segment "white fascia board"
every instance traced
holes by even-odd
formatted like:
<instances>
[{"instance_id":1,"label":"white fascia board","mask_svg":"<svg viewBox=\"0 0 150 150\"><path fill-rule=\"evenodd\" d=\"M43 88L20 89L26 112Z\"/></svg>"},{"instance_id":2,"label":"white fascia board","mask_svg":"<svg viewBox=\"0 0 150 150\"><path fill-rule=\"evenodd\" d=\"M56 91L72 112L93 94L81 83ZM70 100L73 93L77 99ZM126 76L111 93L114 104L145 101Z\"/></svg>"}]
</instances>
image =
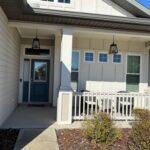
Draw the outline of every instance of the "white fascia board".
<instances>
[{"instance_id":1,"label":"white fascia board","mask_svg":"<svg viewBox=\"0 0 150 150\"><path fill-rule=\"evenodd\" d=\"M61 30L64 28L72 28L74 30L74 34L78 32L82 32L85 33L87 32L98 34L98 32L104 34L124 35L132 37L138 36L141 37L146 37L144 38L148 37L148 38L150 37L150 33L142 32L144 33L140 32L128 31L109 29L110 30L106 29L101 29L85 27L77 27L57 25L57 26L46 24L35 23L29 22L23 22L13 21L9 21L8 24L11 27L20 28L35 29L54 30L55 35L61 35Z\"/></svg>"}]
</instances>

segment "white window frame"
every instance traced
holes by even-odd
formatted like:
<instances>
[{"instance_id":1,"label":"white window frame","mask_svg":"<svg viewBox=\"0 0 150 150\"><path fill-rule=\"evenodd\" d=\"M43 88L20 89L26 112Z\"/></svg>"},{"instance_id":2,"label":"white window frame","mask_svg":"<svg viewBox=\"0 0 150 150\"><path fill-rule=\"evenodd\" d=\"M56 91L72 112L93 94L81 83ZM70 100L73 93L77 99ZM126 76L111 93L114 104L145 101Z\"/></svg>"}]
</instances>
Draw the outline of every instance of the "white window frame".
<instances>
[{"instance_id":1,"label":"white window frame","mask_svg":"<svg viewBox=\"0 0 150 150\"><path fill-rule=\"evenodd\" d=\"M58 3L65 4L71 4L71 1L73 0L70 0L70 3L66 3L64 2L66 0L63 0L63 1L62 3L58 1L60 0L53 0L56 1Z\"/></svg>"},{"instance_id":2,"label":"white window frame","mask_svg":"<svg viewBox=\"0 0 150 150\"><path fill-rule=\"evenodd\" d=\"M71 4L72 2L72 0L70 0L70 3L60 2L59 1L59 0L50 1L46 0L40 0L43 2L53 3L60 4ZM66 0L62 0L64 1Z\"/></svg>"},{"instance_id":3,"label":"white window frame","mask_svg":"<svg viewBox=\"0 0 150 150\"><path fill-rule=\"evenodd\" d=\"M74 3L74 0L70 0L70 3L62 3L57 1L59 0L54 0L53 2L46 0L47 1L38 0L40 1L34 0L28 0L28 3L35 4L39 4L40 6L38 7L43 8L44 7L45 8L49 8L51 6L55 6L53 7L58 6L60 6L63 7L61 6L66 7L72 7Z\"/></svg>"},{"instance_id":4,"label":"white window frame","mask_svg":"<svg viewBox=\"0 0 150 150\"><path fill-rule=\"evenodd\" d=\"M99 52L98 55L98 63L103 63L101 64L105 63L108 63L109 61L109 56L107 52ZM107 61L106 62L102 62L99 60L100 54L107 54Z\"/></svg>"},{"instance_id":5,"label":"white window frame","mask_svg":"<svg viewBox=\"0 0 150 150\"><path fill-rule=\"evenodd\" d=\"M121 55L121 62L116 63L118 62L114 62L114 60L113 57L114 59L114 54L112 54L112 63L117 65L118 64L119 65L123 63L123 57L122 53L118 53L115 55Z\"/></svg>"},{"instance_id":6,"label":"white window frame","mask_svg":"<svg viewBox=\"0 0 150 150\"><path fill-rule=\"evenodd\" d=\"M95 59L95 52L91 51L84 51L84 62L89 63L94 63ZM93 53L93 61L87 61L86 58L86 53Z\"/></svg>"},{"instance_id":7,"label":"white window frame","mask_svg":"<svg viewBox=\"0 0 150 150\"><path fill-rule=\"evenodd\" d=\"M76 93L79 89L79 84L80 78L80 51L78 50L73 50L72 53L75 52L77 52L79 55L79 57L78 64L79 62L78 67L78 71L72 71L72 70L71 68L71 73L74 72L78 72L78 80L77 87L77 91L75 91ZM72 67L72 66L71 65L71 67Z\"/></svg>"},{"instance_id":8,"label":"white window frame","mask_svg":"<svg viewBox=\"0 0 150 150\"><path fill-rule=\"evenodd\" d=\"M37 0L27 0L27 1L30 5L30 6L34 8L47 9L52 9L56 7L57 7L57 10L61 9L59 8L63 9L67 8L70 9L74 9L75 7L75 0L70 0L70 3L61 3L57 1L59 0L54 0L54 2L47 1Z\"/></svg>"},{"instance_id":9,"label":"white window frame","mask_svg":"<svg viewBox=\"0 0 150 150\"><path fill-rule=\"evenodd\" d=\"M126 63L124 64L126 64L125 68L126 66L126 70L125 81L127 85L127 83L126 76L129 75L139 75L139 92L140 90L140 86L142 75L142 54L134 53L127 53L126 56ZM128 60L128 56L140 56L140 72L138 73L128 73L127 71L128 67L127 69Z\"/></svg>"}]
</instances>

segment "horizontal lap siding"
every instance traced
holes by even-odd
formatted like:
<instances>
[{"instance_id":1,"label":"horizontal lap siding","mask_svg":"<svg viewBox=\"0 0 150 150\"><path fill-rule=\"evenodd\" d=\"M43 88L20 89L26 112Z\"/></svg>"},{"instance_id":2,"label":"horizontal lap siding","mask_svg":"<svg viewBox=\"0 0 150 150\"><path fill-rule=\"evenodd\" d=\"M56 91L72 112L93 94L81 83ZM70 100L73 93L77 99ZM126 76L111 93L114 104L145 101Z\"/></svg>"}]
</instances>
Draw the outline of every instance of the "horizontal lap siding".
<instances>
[{"instance_id":1,"label":"horizontal lap siding","mask_svg":"<svg viewBox=\"0 0 150 150\"><path fill-rule=\"evenodd\" d=\"M16 106L17 104L18 94L18 90L19 72L19 58L20 38L18 33L16 29L8 27L8 21L4 13L0 7L0 125L4 122L7 117L9 116Z\"/></svg>"}]
</instances>

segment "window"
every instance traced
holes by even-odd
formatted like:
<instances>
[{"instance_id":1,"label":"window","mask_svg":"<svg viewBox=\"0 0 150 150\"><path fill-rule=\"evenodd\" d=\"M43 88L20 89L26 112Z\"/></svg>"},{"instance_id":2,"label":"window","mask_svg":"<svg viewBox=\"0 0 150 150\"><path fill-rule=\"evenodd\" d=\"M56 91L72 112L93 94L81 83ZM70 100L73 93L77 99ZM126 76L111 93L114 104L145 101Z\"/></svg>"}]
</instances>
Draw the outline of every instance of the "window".
<instances>
[{"instance_id":1,"label":"window","mask_svg":"<svg viewBox=\"0 0 150 150\"><path fill-rule=\"evenodd\" d=\"M126 83L126 90L132 92L138 92L139 90L140 74L140 56L134 56L128 55L127 60L127 68Z\"/></svg>"},{"instance_id":2,"label":"window","mask_svg":"<svg viewBox=\"0 0 150 150\"><path fill-rule=\"evenodd\" d=\"M85 61L89 62L93 62L94 58L94 53L92 52L85 52Z\"/></svg>"},{"instance_id":3,"label":"window","mask_svg":"<svg viewBox=\"0 0 150 150\"><path fill-rule=\"evenodd\" d=\"M35 61L34 64L34 81L41 81L46 82L47 78L47 63L45 62L41 62Z\"/></svg>"},{"instance_id":4,"label":"window","mask_svg":"<svg viewBox=\"0 0 150 150\"><path fill-rule=\"evenodd\" d=\"M78 83L79 69L79 52L73 52L72 55L72 63L71 78L71 86L74 91L77 91L78 89Z\"/></svg>"},{"instance_id":5,"label":"window","mask_svg":"<svg viewBox=\"0 0 150 150\"><path fill-rule=\"evenodd\" d=\"M44 56L45 54L45 56L50 55L50 50L46 49L38 49L26 48L25 51L25 55L40 55Z\"/></svg>"},{"instance_id":6,"label":"window","mask_svg":"<svg viewBox=\"0 0 150 150\"><path fill-rule=\"evenodd\" d=\"M108 55L105 53L100 53L99 56L99 62L107 62L108 60Z\"/></svg>"},{"instance_id":7,"label":"window","mask_svg":"<svg viewBox=\"0 0 150 150\"><path fill-rule=\"evenodd\" d=\"M63 3L70 4L71 2L71 0L41 0L43 1L54 2L59 3Z\"/></svg>"},{"instance_id":8,"label":"window","mask_svg":"<svg viewBox=\"0 0 150 150\"><path fill-rule=\"evenodd\" d=\"M113 57L113 62L116 63L121 63L121 54L114 54Z\"/></svg>"},{"instance_id":9,"label":"window","mask_svg":"<svg viewBox=\"0 0 150 150\"><path fill-rule=\"evenodd\" d=\"M41 0L43 1L47 1L54 2L54 0Z\"/></svg>"},{"instance_id":10,"label":"window","mask_svg":"<svg viewBox=\"0 0 150 150\"><path fill-rule=\"evenodd\" d=\"M58 0L59 3L70 3L70 0Z\"/></svg>"}]
</instances>

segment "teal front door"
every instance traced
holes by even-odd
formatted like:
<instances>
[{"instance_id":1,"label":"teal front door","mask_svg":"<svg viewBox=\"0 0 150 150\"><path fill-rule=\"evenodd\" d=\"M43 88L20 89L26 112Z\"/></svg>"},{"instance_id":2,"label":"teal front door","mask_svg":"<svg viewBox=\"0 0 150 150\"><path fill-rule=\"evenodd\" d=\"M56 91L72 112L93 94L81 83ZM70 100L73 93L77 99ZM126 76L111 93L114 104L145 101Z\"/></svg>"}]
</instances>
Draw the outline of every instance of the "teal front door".
<instances>
[{"instance_id":1,"label":"teal front door","mask_svg":"<svg viewBox=\"0 0 150 150\"><path fill-rule=\"evenodd\" d=\"M49 98L49 74L50 62L47 60L31 60L31 74L30 91L30 100L28 100L32 103L40 103L44 102L42 103L48 102Z\"/></svg>"}]
</instances>

